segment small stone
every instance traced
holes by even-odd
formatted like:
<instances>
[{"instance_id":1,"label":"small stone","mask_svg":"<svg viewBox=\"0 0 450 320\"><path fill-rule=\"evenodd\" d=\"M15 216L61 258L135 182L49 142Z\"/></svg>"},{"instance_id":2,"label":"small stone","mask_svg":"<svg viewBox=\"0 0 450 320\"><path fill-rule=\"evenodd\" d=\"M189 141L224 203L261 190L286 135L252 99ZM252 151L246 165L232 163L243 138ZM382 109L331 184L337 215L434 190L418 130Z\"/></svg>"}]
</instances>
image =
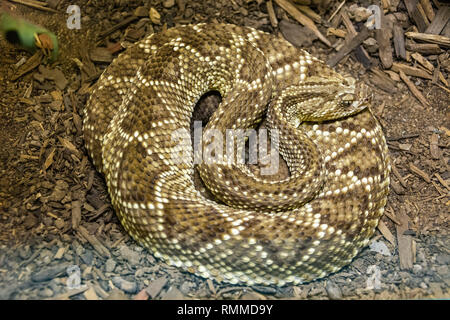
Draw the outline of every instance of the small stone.
<instances>
[{"instance_id":1,"label":"small stone","mask_svg":"<svg viewBox=\"0 0 450 320\"><path fill-rule=\"evenodd\" d=\"M426 260L425 254L424 254L423 250L418 250L417 255L417 261L420 262L425 262Z\"/></svg>"},{"instance_id":2,"label":"small stone","mask_svg":"<svg viewBox=\"0 0 450 320\"><path fill-rule=\"evenodd\" d=\"M332 281L327 281L326 288L325 288L329 298L332 300L338 300L342 299L342 293L339 286L338 286Z\"/></svg>"},{"instance_id":3,"label":"small stone","mask_svg":"<svg viewBox=\"0 0 450 320\"><path fill-rule=\"evenodd\" d=\"M351 17L352 18L357 22L359 22L367 20L372 14L368 9L363 7L359 7L355 4L352 4L348 9L349 12Z\"/></svg>"},{"instance_id":4,"label":"small stone","mask_svg":"<svg viewBox=\"0 0 450 320\"><path fill-rule=\"evenodd\" d=\"M443 266L438 266L436 269L437 273L441 276L448 276L449 273L449 269L447 265L441 265Z\"/></svg>"},{"instance_id":5,"label":"small stone","mask_svg":"<svg viewBox=\"0 0 450 320\"><path fill-rule=\"evenodd\" d=\"M85 265L91 266L94 258L93 254L91 250L86 250L81 256L80 254L81 259L87 264Z\"/></svg>"},{"instance_id":6,"label":"small stone","mask_svg":"<svg viewBox=\"0 0 450 320\"><path fill-rule=\"evenodd\" d=\"M47 284L54 293L59 293L61 290L63 286L59 278L54 278Z\"/></svg>"},{"instance_id":7,"label":"small stone","mask_svg":"<svg viewBox=\"0 0 450 320\"><path fill-rule=\"evenodd\" d=\"M50 280L65 272L69 264L65 263L43 269L38 272L31 275L31 280L35 282L41 282Z\"/></svg>"},{"instance_id":8,"label":"small stone","mask_svg":"<svg viewBox=\"0 0 450 320\"><path fill-rule=\"evenodd\" d=\"M56 221L54 223L56 228L58 228L60 230L64 228L65 224L64 220L62 219L56 219Z\"/></svg>"},{"instance_id":9,"label":"small stone","mask_svg":"<svg viewBox=\"0 0 450 320\"><path fill-rule=\"evenodd\" d=\"M138 268L140 269L136 270L135 275L134 273L135 278L141 277L145 274L145 270L142 268Z\"/></svg>"},{"instance_id":10,"label":"small stone","mask_svg":"<svg viewBox=\"0 0 450 320\"><path fill-rule=\"evenodd\" d=\"M166 8L170 8L174 6L175 4L175 0L167 0L163 1L163 6Z\"/></svg>"},{"instance_id":11,"label":"small stone","mask_svg":"<svg viewBox=\"0 0 450 320\"><path fill-rule=\"evenodd\" d=\"M25 218L23 224L26 229L30 229L34 227L37 223L37 219L33 214L29 213Z\"/></svg>"},{"instance_id":12,"label":"small stone","mask_svg":"<svg viewBox=\"0 0 450 320\"><path fill-rule=\"evenodd\" d=\"M193 16L194 12L194 10L190 8L187 8L184 13L184 17L187 19Z\"/></svg>"},{"instance_id":13,"label":"small stone","mask_svg":"<svg viewBox=\"0 0 450 320\"><path fill-rule=\"evenodd\" d=\"M30 247L31 246L27 245L19 249L19 255L23 260L27 259L31 256L31 252Z\"/></svg>"},{"instance_id":14,"label":"small stone","mask_svg":"<svg viewBox=\"0 0 450 320\"><path fill-rule=\"evenodd\" d=\"M129 300L128 296L122 291L118 289L113 289L110 294L106 299L107 300Z\"/></svg>"},{"instance_id":15,"label":"small stone","mask_svg":"<svg viewBox=\"0 0 450 320\"><path fill-rule=\"evenodd\" d=\"M422 282L418 285L423 289L427 289L428 287L426 283L424 282Z\"/></svg>"},{"instance_id":16,"label":"small stone","mask_svg":"<svg viewBox=\"0 0 450 320\"><path fill-rule=\"evenodd\" d=\"M40 290L39 289L38 295L43 298L48 298L53 296L54 294L54 292L49 288L44 288Z\"/></svg>"},{"instance_id":17,"label":"small stone","mask_svg":"<svg viewBox=\"0 0 450 320\"><path fill-rule=\"evenodd\" d=\"M114 259L110 258L106 261L105 266L105 271L108 272L112 272L114 271L116 267L116 263Z\"/></svg>"},{"instance_id":18,"label":"small stone","mask_svg":"<svg viewBox=\"0 0 450 320\"><path fill-rule=\"evenodd\" d=\"M144 17L148 16L148 9L144 6L140 6L135 9L134 15L138 17Z\"/></svg>"},{"instance_id":19,"label":"small stone","mask_svg":"<svg viewBox=\"0 0 450 320\"><path fill-rule=\"evenodd\" d=\"M440 283L434 282L430 283L429 282L429 286L435 298L441 298L443 295L442 289Z\"/></svg>"},{"instance_id":20,"label":"small stone","mask_svg":"<svg viewBox=\"0 0 450 320\"><path fill-rule=\"evenodd\" d=\"M183 293L176 288L175 287L171 287L165 294L163 294L161 299L164 300L183 300L188 298L184 296Z\"/></svg>"},{"instance_id":21,"label":"small stone","mask_svg":"<svg viewBox=\"0 0 450 320\"><path fill-rule=\"evenodd\" d=\"M369 247L371 251L374 251L382 255L389 256L391 256L391 254L386 244L382 241L373 241L370 245Z\"/></svg>"},{"instance_id":22,"label":"small stone","mask_svg":"<svg viewBox=\"0 0 450 320\"><path fill-rule=\"evenodd\" d=\"M194 288L196 287L195 283L186 281L180 287L180 291L184 294L186 295L187 294Z\"/></svg>"},{"instance_id":23,"label":"small stone","mask_svg":"<svg viewBox=\"0 0 450 320\"><path fill-rule=\"evenodd\" d=\"M91 21L91 18L87 15L83 15L81 19L81 23L82 25Z\"/></svg>"},{"instance_id":24,"label":"small stone","mask_svg":"<svg viewBox=\"0 0 450 320\"><path fill-rule=\"evenodd\" d=\"M127 293L133 294L137 292L138 287L136 283L137 282L132 282L124 279L120 277L116 276L117 277L113 277L112 282L113 280L113 284L122 290Z\"/></svg>"},{"instance_id":25,"label":"small stone","mask_svg":"<svg viewBox=\"0 0 450 320\"><path fill-rule=\"evenodd\" d=\"M450 264L450 255L445 253L441 254L438 254L436 257L436 261L440 264Z\"/></svg>"},{"instance_id":26,"label":"small stone","mask_svg":"<svg viewBox=\"0 0 450 320\"><path fill-rule=\"evenodd\" d=\"M140 260L140 254L132 250L127 246L126 245L122 245L119 250L120 252L120 256L125 259L132 265L138 265Z\"/></svg>"},{"instance_id":27,"label":"small stone","mask_svg":"<svg viewBox=\"0 0 450 320\"><path fill-rule=\"evenodd\" d=\"M53 225L53 219L49 217L43 217L42 221L45 226L49 227Z\"/></svg>"},{"instance_id":28,"label":"small stone","mask_svg":"<svg viewBox=\"0 0 450 320\"><path fill-rule=\"evenodd\" d=\"M421 273L423 269L422 266L418 264L414 264L413 267L413 273L415 274L419 274Z\"/></svg>"}]
</instances>

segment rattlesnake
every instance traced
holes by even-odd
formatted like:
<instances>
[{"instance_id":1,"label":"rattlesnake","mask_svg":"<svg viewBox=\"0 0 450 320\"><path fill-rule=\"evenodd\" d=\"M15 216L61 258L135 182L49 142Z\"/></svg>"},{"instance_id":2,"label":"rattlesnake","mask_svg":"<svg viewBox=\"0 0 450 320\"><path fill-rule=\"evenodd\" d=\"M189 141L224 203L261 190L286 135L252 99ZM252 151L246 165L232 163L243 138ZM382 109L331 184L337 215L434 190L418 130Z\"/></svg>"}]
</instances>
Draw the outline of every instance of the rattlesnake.
<instances>
[{"instance_id":1,"label":"rattlesnake","mask_svg":"<svg viewBox=\"0 0 450 320\"><path fill-rule=\"evenodd\" d=\"M112 62L95 85L88 101L84 118L84 135L87 148L95 166L104 174L112 203L121 222L130 235L166 262L203 277L233 283L275 285L296 284L323 277L342 268L368 243L383 212L388 192L390 167L387 146L380 126L368 108L370 97L367 87L350 77L345 78L305 51L297 48L280 38L251 28L222 24L200 24L172 28L149 36L133 45ZM173 140L173 133L181 128L189 132L193 108L202 95L211 90L218 90L223 99L207 126L225 134L225 129L254 128L266 113L269 130L279 132L278 148L289 166L290 176L277 182L267 180L250 172L247 165L228 162L226 158L212 163L193 164L193 145L190 140ZM205 184L217 199L206 198L205 191L194 186L194 173L196 166ZM177 161L177 155L184 151L190 156L183 161Z\"/></svg>"}]
</instances>

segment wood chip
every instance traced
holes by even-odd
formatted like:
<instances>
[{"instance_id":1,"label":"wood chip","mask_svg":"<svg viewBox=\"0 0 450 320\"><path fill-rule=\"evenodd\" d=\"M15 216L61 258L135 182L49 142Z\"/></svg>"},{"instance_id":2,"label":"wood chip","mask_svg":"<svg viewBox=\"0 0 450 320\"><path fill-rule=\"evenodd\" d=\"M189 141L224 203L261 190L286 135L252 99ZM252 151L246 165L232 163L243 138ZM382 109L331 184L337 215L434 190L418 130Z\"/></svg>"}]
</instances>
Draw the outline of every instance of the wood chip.
<instances>
[{"instance_id":1,"label":"wood chip","mask_svg":"<svg viewBox=\"0 0 450 320\"><path fill-rule=\"evenodd\" d=\"M430 72L433 72L434 68L433 64L432 64L425 58L419 53L416 52L411 54L411 57L426 69Z\"/></svg>"},{"instance_id":2,"label":"wood chip","mask_svg":"<svg viewBox=\"0 0 450 320\"><path fill-rule=\"evenodd\" d=\"M217 292L213 283L210 279L207 279L207 284L210 291L212 292L213 296L216 296L217 294Z\"/></svg>"},{"instance_id":3,"label":"wood chip","mask_svg":"<svg viewBox=\"0 0 450 320\"><path fill-rule=\"evenodd\" d=\"M414 173L424 179L427 183L431 183L431 180L428 174L414 165L415 164L409 163L409 168L412 173Z\"/></svg>"},{"instance_id":4,"label":"wood chip","mask_svg":"<svg viewBox=\"0 0 450 320\"><path fill-rule=\"evenodd\" d=\"M406 49L411 51L418 52L419 52L426 55L439 54L443 51L442 50L439 46L440 45L429 43L414 43L410 41L407 41L405 45Z\"/></svg>"},{"instance_id":5,"label":"wood chip","mask_svg":"<svg viewBox=\"0 0 450 320\"><path fill-rule=\"evenodd\" d=\"M326 38L318 29L312 20L308 17L303 14L291 3L287 0L275 0L276 3L293 17L293 18L306 27L312 30L316 35L319 39L327 45L331 47L331 43Z\"/></svg>"},{"instance_id":6,"label":"wood chip","mask_svg":"<svg viewBox=\"0 0 450 320\"><path fill-rule=\"evenodd\" d=\"M403 29L400 25L396 24L393 27L393 35L394 47L396 55L396 56L406 60L406 55L405 42Z\"/></svg>"},{"instance_id":7,"label":"wood chip","mask_svg":"<svg viewBox=\"0 0 450 320\"><path fill-rule=\"evenodd\" d=\"M44 172L52 165L54 160L54 156L56 149L54 146L48 155L43 165L43 170Z\"/></svg>"},{"instance_id":8,"label":"wood chip","mask_svg":"<svg viewBox=\"0 0 450 320\"><path fill-rule=\"evenodd\" d=\"M335 54L329 59L328 58L327 64L331 67L333 67L337 65L343 58L360 45L365 40L369 37L369 30L364 26L360 32L355 36L351 38L349 42L345 45Z\"/></svg>"},{"instance_id":9,"label":"wood chip","mask_svg":"<svg viewBox=\"0 0 450 320\"><path fill-rule=\"evenodd\" d=\"M134 296L133 300L147 300L149 299L149 295L147 294L146 289L142 289L141 291Z\"/></svg>"},{"instance_id":10,"label":"wood chip","mask_svg":"<svg viewBox=\"0 0 450 320\"><path fill-rule=\"evenodd\" d=\"M405 35L409 38L426 42L437 44L441 46L448 47L450 47L450 38L444 36L432 34L413 32L406 32Z\"/></svg>"},{"instance_id":11,"label":"wood chip","mask_svg":"<svg viewBox=\"0 0 450 320\"><path fill-rule=\"evenodd\" d=\"M424 33L433 34L440 34L444 28L448 23L449 20L450 22L450 7L446 6L442 6L438 9L437 13L431 23L427 28Z\"/></svg>"},{"instance_id":12,"label":"wood chip","mask_svg":"<svg viewBox=\"0 0 450 320\"><path fill-rule=\"evenodd\" d=\"M402 176L399 172L396 166L394 165L396 164L392 164L391 167L394 174L397 178L401 184L404 188L407 188L407 186L406 182Z\"/></svg>"},{"instance_id":13,"label":"wood chip","mask_svg":"<svg viewBox=\"0 0 450 320\"><path fill-rule=\"evenodd\" d=\"M40 65L42 61L44 56L41 50L39 50L32 56L22 65L21 65L12 77L11 80L14 81L18 79L27 73L31 71Z\"/></svg>"},{"instance_id":14,"label":"wood chip","mask_svg":"<svg viewBox=\"0 0 450 320\"><path fill-rule=\"evenodd\" d=\"M411 18L415 23L419 31L422 32L427 28L427 22L429 21L424 21L424 17L421 13L417 7L417 0L405 0L403 1L407 9L408 13Z\"/></svg>"},{"instance_id":15,"label":"wood chip","mask_svg":"<svg viewBox=\"0 0 450 320\"><path fill-rule=\"evenodd\" d=\"M321 23L321 16L315 12L308 6L302 5L298 5L297 8L310 18L317 23Z\"/></svg>"},{"instance_id":16,"label":"wood chip","mask_svg":"<svg viewBox=\"0 0 450 320\"><path fill-rule=\"evenodd\" d=\"M403 186L397 183L395 180L391 180L390 182L390 186L395 193L399 195L402 195L406 193L405 187L404 189Z\"/></svg>"},{"instance_id":17,"label":"wood chip","mask_svg":"<svg viewBox=\"0 0 450 320\"><path fill-rule=\"evenodd\" d=\"M99 299L94 289L95 288L90 287L90 288L83 293L83 294L87 301L88 300L99 300Z\"/></svg>"},{"instance_id":18,"label":"wood chip","mask_svg":"<svg viewBox=\"0 0 450 320\"><path fill-rule=\"evenodd\" d=\"M58 260L62 258L64 254L67 249L67 247L60 247L56 253L54 257L55 260Z\"/></svg>"},{"instance_id":19,"label":"wood chip","mask_svg":"<svg viewBox=\"0 0 450 320\"><path fill-rule=\"evenodd\" d=\"M81 202L78 200L74 200L76 201L72 201L71 205L72 209L71 211L72 215L72 228L75 230L77 230L81 221Z\"/></svg>"},{"instance_id":20,"label":"wood chip","mask_svg":"<svg viewBox=\"0 0 450 320\"><path fill-rule=\"evenodd\" d=\"M72 153L78 156L79 157L81 157L81 153L80 152L70 141L65 138L58 136L58 139L63 146L64 147Z\"/></svg>"},{"instance_id":21,"label":"wood chip","mask_svg":"<svg viewBox=\"0 0 450 320\"><path fill-rule=\"evenodd\" d=\"M111 255L107 248L94 236L89 234L88 230L84 228L84 227L80 225L77 230L82 236L83 238L89 242L92 246L100 255L104 257L109 258L111 257Z\"/></svg>"},{"instance_id":22,"label":"wood chip","mask_svg":"<svg viewBox=\"0 0 450 320\"><path fill-rule=\"evenodd\" d=\"M389 69L393 63L393 52L390 39L391 33L387 26L384 15L382 13L382 25L381 29L375 30L376 41L378 42L379 48L379 57L382 64L385 69Z\"/></svg>"},{"instance_id":23,"label":"wood chip","mask_svg":"<svg viewBox=\"0 0 450 320\"><path fill-rule=\"evenodd\" d=\"M330 35L334 35L341 38L345 38L347 35L347 31L340 29L338 29L330 27L330 28L327 29L327 36Z\"/></svg>"},{"instance_id":24,"label":"wood chip","mask_svg":"<svg viewBox=\"0 0 450 320\"><path fill-rule=\"evenodd\" d=\"M90 51L89 55L91 60L95 62L97 62L110 63L113 59L113 57L110 51L106 48L101 47L97 47Z\"/></svg>"},{"instance_id":25,"label":"wood chip","mask_svg":"<svg viewBox=\"0 0 450 320\"><path fill-rule=\"evenodd\" d=\"M269 19L272 26L272 27L277 28L278 24L278 21L274 11L273 4L272 0L268 0L270 1L267 1L267 10L269 15Z\"/></svg>"},{"instance_id":26,"label":"wood chip","mask_svg":"<svg viewBox=\"0 0 450 320\"><path fill-rule=\"evenodd\" d=\"M429 21L427 16L421 4L419 2L416 6L416 8L418 12L419 13L421 18L426 26L427 28L430 24L430 21Z\"/></svg>"},{"instance_id":27,"label":"wood chip","mask_svg":"<svg viewBox=\"0 0 450 320\"><path fill-rule=\"evenodd\" d=\"M392 70L398 72L402 71L405 74L410 76L419 77L430 80L433 78L431 74L421 69L406 64L394 62L392 66Z\"/></svg>"},{"instance_id":28,"label":"wood chip","mask_svg":"<svg viewBox=\"0 0 450 320\"><path fill-rule=\"evenodd\" d=\"M152 22L152 23L157 24L161 24L161 16L157 10L153 7L151 7L149 11L149 16Z\"/></svg>"},{"instance_id":29,"label":"wood chip","mask_svg":"<svg viewBox=\"0 0 450 320\"><path fill-rule=\"evenodd\" d=\"M398 81L402 81L401 80L399 76L396 72L389 70L384 70L385 73L388 74L391 79L398 82Z\"/></svg>"},{"instance_id":30,"label":"wood chip","mask_svg":"<svg viewBox=\"0 0 450 320\"><path fill-rule=\"evenodd\" d=\"M384 237L387 240L395 247L396 245L395 238L386 225L383 221L380 221L377 227Z\"/></svg>"},{"instance_id":31,"label":"wood chip","mask_svg":"<svg viewBox=\"0 0 450 320\"><path fill-rule=\"evenodd\" d=\"M167 283L167 278L163 277L161 277L151 282L149 286L145 289L147 294L149 295L150 299L155 299Z\"/></svg>"},{"instance_id":32,"label":"wood chip","mask_svg":"<svg viewBox=\"0 0 450 320\"><path fill-rule=\"evenodd\" d=\"M396 83L388 76L382 71L380 69L376 68L372 68L371 71L372 78L371 76L370 81L376 85L379 88L385 91L390 93L394 93L397 91L396 88Z\"/></svg>"},{"instance_id":33,"label":"wood chip","mask_svg":"<svg viewBox=\"0 0 450 320\"><path fill-rule=\"evenodd\" d=\"M441 151L438 145L439 140L439 136L437 133L433 133L430 137L430 153L433 159L440 159L441 155Z\"/></svg>"},{"instance_id":34,"label":"wood chip","mask_svg":"<svg viewBox=\"0 0 450 320\"><path fill-rule=\"evenodd\" d=\"M429 103L428 102L422 94L404 72L400 70L399 73L400 77L405 83L413 94L420 102L424 107L430 107Z\"/></svg>"},{"instance_id":35,"label":"wood chip","mask_svg":"<svg viewBox=\"0 0 450 320\"><path fill-rule=\"evenodd\" d=\"M444 179L437 173L434 174L440 183L449 191L450 191L450 187Z\"/></svg>"},{"instance_id":36,"label":"wood chip","mask_svg":"<svg viewBox=\"0 0 450 320\"><path fill-rule=\"evenodd\" d=\"M435 19L435 14L431 4L429 0L420 0L420 3L429 21L433 21L434 17Z\"/></svg>"},{"instance_id":37,"label":"wood chip","mask_svg":"<svg viewBox=\"0 0 450 320\"><path fill-rule=\"evenodd\" d=\"M412 269L413 265L414 258L413 251L413 240L412 236L403 234L409 229L410 218L405 213L402 207L397 214L398 219L402 223L396 227L398 248L400 264L400 268L404 270Z\"/></svg>"}]
</instances>

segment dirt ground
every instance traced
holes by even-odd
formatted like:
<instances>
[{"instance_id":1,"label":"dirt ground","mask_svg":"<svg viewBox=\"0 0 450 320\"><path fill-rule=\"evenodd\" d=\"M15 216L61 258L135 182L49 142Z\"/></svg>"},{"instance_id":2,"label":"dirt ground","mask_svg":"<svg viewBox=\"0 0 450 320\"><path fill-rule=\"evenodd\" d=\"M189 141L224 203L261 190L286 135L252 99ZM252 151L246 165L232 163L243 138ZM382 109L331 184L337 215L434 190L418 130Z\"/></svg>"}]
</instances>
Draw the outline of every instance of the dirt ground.
<instances>
[{"instance_id":1,"label":"dirt ground","mask_svg":"<svg viewBox=\"0 0 450 320\"><path fill-rule=\"evenodd\" d=\"M13 12L56 32L61 47L59 59L52 65L42 65L12 81L18 70L17 64L32 55L0 40L0 299L9 299L295 299L401 299L450 298L449 191L449 151L450 123L449 92L425 79L411 78L430 104L424 107L411 93L403 82L395 80L387 92L372 84L373 75L351 56L342 60L336 68L341 72L349 73L370 85L375 94L373 110L383 127L389 146L394 171L391 175L392 185L385 215L370 247L363 250L350 265L327 278L302 285L277 288L261 286L246 287L225 284L203 279L164 264L132 240L122 228L111 207L103 178L98 174L87 156L83 141L81 127L82 111L91 86L118 51L118 43L131 43L150 33L178 24L218 21L253 27L280 35L279 29L271 27L265 1L221 0L212 2L200 1L100 1L63 1L58 4L59 13L49 13L19 5L12 5ZM153 7L161 14L161 24L154 23L145 15L105 35L105 30L127 19L138 6ZM305 49L325 61L335 51L318 40L304 42ZM81 8L81 29L67 29L66 7L75 3ZM410 245L410 261L400 261L400 240ZM81 288L70 287L77 278L67 270L72 266L80 272ZM278 20L294 20L280 8L276 7ZM337 4L322 10L326 21L337 6ZM371 1L360 1L360 6L367 6ZM331 43L338 41L337 37L329 36ZM109 49L94 50L97 46ZM182 9L177 3L186 3ZM449 70L442 69L445 77Z\"/></svg>"}]
</instances>

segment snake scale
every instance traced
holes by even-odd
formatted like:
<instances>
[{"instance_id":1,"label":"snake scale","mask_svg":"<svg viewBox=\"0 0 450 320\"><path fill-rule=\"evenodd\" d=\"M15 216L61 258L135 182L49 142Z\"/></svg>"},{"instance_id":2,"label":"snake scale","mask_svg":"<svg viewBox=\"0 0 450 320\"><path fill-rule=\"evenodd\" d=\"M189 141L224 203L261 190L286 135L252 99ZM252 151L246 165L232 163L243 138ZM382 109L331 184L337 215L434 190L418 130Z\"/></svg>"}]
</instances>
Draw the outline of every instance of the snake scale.
<instances>
[{"instance_id":1,"label":"snake scale","mask_svg":"<svg viewBox=\"0 0 450 320\"><path fill-rule=\"evenodd\" d=\"M251 28L225 24L200 24L176 27L151 35L128 48L113 61L94 86L86 107L83 127L86 146L95 166L104 174L113 206L123 226L134 239L150 249L153 254L168 263L203 277L231 283L274 285L297 284L320 278L337 271L351 262L360 249L367 245L383 213L388 194L390 166L386 142L380 126L370 111L371 96L366 86L350 77L342 76L305 51L293 46L283 39ZM205 128L213 128L224 134L227 129L252 129L266 116L270 134L280 133L275 144L289 168L289 177L275 181L253 174L245 164L230 162L228 156L215 161L193 164L194 150L191 140L173 140L175 130L185 129L189 133L194 107L201 97L212 89L218 91L223 99ZM210 199L193 183L196 169L216 199ZM179 154L184 151L191 155L183 161L176 161Z\"/></svg>"}]
</instances>

